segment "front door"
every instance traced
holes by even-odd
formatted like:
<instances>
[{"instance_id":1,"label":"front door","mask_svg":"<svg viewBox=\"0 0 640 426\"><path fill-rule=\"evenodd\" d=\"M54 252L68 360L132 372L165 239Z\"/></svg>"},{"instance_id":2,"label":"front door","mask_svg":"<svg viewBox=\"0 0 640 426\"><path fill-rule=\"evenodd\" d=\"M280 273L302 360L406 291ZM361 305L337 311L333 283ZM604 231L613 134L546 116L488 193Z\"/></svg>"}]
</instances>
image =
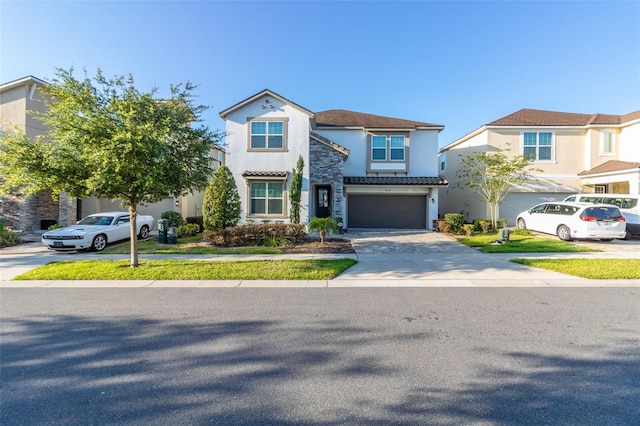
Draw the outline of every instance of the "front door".
<instances>
[{"instance_id":1,"label":"front door","mask_svg":"<svg viewBox=\"0 0 640 426\"><path fill-rule=\"evenodd\" d=\"M329 217L331 214L331 186L317 186L315 193L316 201L315 212L315 216L321 218Z\"/></svg>"}]
</instances>

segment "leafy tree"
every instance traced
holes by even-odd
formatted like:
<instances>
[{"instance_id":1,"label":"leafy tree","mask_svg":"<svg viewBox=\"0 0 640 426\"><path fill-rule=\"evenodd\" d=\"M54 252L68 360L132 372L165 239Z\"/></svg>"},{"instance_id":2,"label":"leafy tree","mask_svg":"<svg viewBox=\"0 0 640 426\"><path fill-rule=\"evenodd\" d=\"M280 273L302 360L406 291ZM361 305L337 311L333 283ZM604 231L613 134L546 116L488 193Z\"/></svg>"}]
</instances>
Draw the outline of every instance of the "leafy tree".
<instances>
[{"instance_id":1,"label":"leafy tree","mask_svg":"<svg viewBox=\"0 0 640 426\"><path fill-rule=\"evenodd\" d=\"M138 267L136 228L137 207L205 188L213 171L213 161L209 154L213 144L218 144L222 136L201 124L200 116L207 107L194 104L193 85L189 83L170 86L170 97L159 99L156 87L147 93L136 90L132 75L106 78L99 69L94 77L88 77L86 70L82 81L73 77L73 70L58 69L52 82L44 87L46 113L34 114L50 129L45 136L31 140L18 131L3 134L0 146L0 174L3 178L0 190L27 195L49 188L56 195L65 192L74 197L92 196L120 201L130 212L131 267Z\"/></svg>"},{"instance_id":2,"label":"leafy tree","mask_svg":"<svg viewBox=\"0 0 640 426\"><path fill-rule=\"evenodd\" d=\"M529 172L535 169L527 169L530 165L530 161L527 157L519 155L509 158L503 151L489 152L476 151L463 157L459 163L463 167L456 173L462 184L484 198L490 207L490 218L494 229L498 229L497 224L498 207L514 186L536 179Z\"/></svg>"},{"instance_id":3,"label":"leafy tree","mask_svg":"<svg viewBox=\"0 0 640 426\"><path fill-rule=\"evenodd\" d=\"M171 227L176 227L176 228L181 226L184 224L184 220L182 216L179 212L169 210L162 213L161 214L161 219L165 219L169 220L169 222L168 226Z\"/></svg>"},{"instance_id":4,"label":"leafy tree","mask_svg":"<svg viewBox=\"0 0 640 426\"><path fill-rule=\"evenodd\" d=\"M318 229L320 236L321 240L321 244L324 244L324 239L327 232L339 232L339 225L331 217L321 218L317 217L313 217L310 221L308 225L309 231L311 232Z\"/></svg>"},{"instance_id":5,"label":"leafy tree","mask_svg":"<svg viewBox=\"0 0 640 426\"><path fill-rule=\"evenodd\" d=\"M290 214L291 222L295 224L299 224L301 220L300 218L301 202L303 175L304 161L301 155L300 155L297 161L295 169L292 169L292 177L289 188L290 204Z\"/></svg>"},{"instance_id":6,"label":"leafy tree","mask_svg":"<svg viewBox=\"0 0 640 426\"><path fill-rule=\"evenodd\" d=\"M229 168L223 165L218 168L214 176L205 193L202 209L203 211L203 221L205 230L220 230L237 225L240 218L241 206L240 200L235 181Z\"/></svg>"}]
</instances>

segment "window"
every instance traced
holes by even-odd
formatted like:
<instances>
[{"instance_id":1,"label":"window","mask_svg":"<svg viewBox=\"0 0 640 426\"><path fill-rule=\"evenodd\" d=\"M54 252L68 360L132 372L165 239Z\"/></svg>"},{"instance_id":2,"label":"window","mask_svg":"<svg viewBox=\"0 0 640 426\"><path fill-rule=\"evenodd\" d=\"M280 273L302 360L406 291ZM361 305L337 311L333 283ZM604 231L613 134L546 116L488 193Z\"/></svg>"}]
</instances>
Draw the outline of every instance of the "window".
<instances>
[{"instance_id":1,"label":"window","mask_svg":"<svg viewBox=\"0 0 640 426\"><path fill-rule=\"evenodd\" d=\"M387 161L387 158L392 161L405 161L405 135L393 135L389 136L383 135L373 135L371 142L371 159L374 161Z\"/></svg>"},{"instance_id":2,"label":"window","mask_svg":"<svg viewBox=\"0 0 640 426\"><path fill-rule=\"evenodd\" d=\"M283 182L257 182L250 182L250 214L282 215L284 211L284 186Z\"/></svg>"},{"instance_id":3,"label":"window","mask_svg":"<svg viewBox=\"0 0 640 426\"><path fill-rule=\"evenodd\" d=\"M446 170L446 153L442 153L441 155L440 153L440 171L443 172Z\"/></svg>"},{"instance_id":4,"label":"window","mask_svg":"<svg viewBox=\"0 0 640 426\"><path fill-rule=\"evenodd\" d=\"M279 150L284 149L285 145L284 121L250 121L250 149L275 149Z\"/></svg>"},{"instance_id":5,"label":"window","mask_svg":"<svg viewBox=\"0 0 640 426\"><path fill-rule=\"evenodd\" d=\"M605 185L595 185L594 190L594 192L598 194L602 194L607 193L607 186Z\"/></svg>"},{"instance_id":6,"label":"window","mask_svg":"<svg viewBox=\"0 0 640 426\"><path fill-rule=\"evenodd\" d=\"M390 159L393 161L403 161L405 157L404 140L404 136L400 135L394 135L390 137Z\"/></svg>"},{"instance_id":7,"label":"window","mask_svg":"<svg viewBox=\"0 0 640 426\"><path fill-rule=\"evenodd\" d=\"M533 161L553 161L553 136L552 132L523 132L523 155Z\"/></svg>"},{"instance_id":8,"label":"window","mask_svg":"<svg viewBox=\"0 0 640 426\"><path fill-rule=\"evenodd\" d=\"M372 136L372 160L382 161L386 161L386 136Z\"/></svg>"},{"instance_id":9,"label":"window","mask_svg":"<svg viewBox=\"0 0 640 426\"><path fill-rule=\"evenodd\" d=\"M600 133L600 155L615 155L616 147L615 148L616 142L616 134L612 131L605 130Z\"/></svg>"}]
</instances>

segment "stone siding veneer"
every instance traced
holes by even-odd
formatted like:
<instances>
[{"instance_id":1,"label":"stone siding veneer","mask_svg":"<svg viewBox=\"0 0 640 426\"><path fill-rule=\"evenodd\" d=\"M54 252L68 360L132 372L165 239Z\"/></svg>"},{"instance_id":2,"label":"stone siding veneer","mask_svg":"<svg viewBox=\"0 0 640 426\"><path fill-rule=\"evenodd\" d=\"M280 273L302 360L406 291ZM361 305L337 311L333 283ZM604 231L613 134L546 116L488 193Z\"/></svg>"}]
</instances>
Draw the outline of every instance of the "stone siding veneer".
<instances>
[{"instance_id":1,"label":"stone siding veneer","mask_svg":"<svg viewBox=\"0 0 640 426\"><path fill-rule=\"evenodd\" d=\"M309 177L311 185L331 185L333 197L332 204L332 215L334 218L338 216L344 217L343 198L343 177L344 163L346 158L344 154L340 152L328 145L311 138L309 150Z\"/></svg>"}]
</instances>

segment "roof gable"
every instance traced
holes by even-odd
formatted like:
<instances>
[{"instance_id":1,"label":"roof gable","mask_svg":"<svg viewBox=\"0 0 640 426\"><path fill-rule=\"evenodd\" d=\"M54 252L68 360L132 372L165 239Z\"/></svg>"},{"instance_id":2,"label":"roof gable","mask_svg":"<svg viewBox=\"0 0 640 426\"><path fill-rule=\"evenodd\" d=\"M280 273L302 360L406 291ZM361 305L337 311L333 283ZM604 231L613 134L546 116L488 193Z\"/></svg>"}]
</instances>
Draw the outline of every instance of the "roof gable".
<instances>
[{"instance_id":1,"label":"roof gable","mask_svg":"<svg viewBox=\"0 0 640 426\"><path fill-rule=\"evenodd\" d=\"M371 129L427 129L443 130L445 126L434 124L402 119L382 116L339 109L316 112L315 117L316 127L327 128L354 128L352 127Z\"/></svg>"},{"instance_id":2,"label":"roof gable","mask_svg":"<svg viewBox=\"0 0 640 426\"><path fill-rule=\"evenodd\" d=\"M30 75L19 79L4 83L0 85L0 93L10 89L23 85L33 84L42 85L48 84L45 81Z\"/></svg>"},{"instance_id":3,"label":"roof gable","mask_svg":"<svg viewBox=\"0 0 640 426\"><path fill-rule=\"evenodd\" d=\"M276 99L283 103L290 105L304 113L310 117L313 117L313 112L299 105L268 89L266 89L244 100L239 102L232 106L220 112L219 114L222 119L226 119L228 115L261 98L265 96L268 96Z\"/></svg>"}]
</instances>

